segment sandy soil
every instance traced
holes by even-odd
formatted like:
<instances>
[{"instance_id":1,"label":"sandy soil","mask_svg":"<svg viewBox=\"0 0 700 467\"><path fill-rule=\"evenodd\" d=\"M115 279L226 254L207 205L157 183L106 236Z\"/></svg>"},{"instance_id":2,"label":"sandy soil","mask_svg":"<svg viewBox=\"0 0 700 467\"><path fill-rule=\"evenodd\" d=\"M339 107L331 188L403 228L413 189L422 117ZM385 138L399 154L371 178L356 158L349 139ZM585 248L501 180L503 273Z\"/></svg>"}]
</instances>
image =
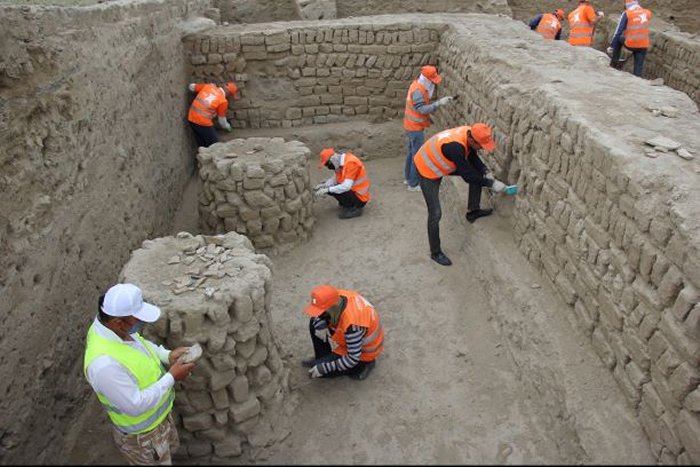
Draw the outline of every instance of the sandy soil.
<instances>
[{"instance_id":1,"label":"sandy soil","mask_svg":"<svg viewBox=\"0 0 700 467\"><path fill-rule=\"evenodd\" d=\"M463 220L463 203L448 203L443 195L442 247L455 264L445 268L429 260L425 225L427 212L421 194L404 191L402 158L368 160L373 198L361 218L338 220L336 202L329 198L316 202L318 221L312 241L282 256L274 257L273 328L282 351L292 368L292 383L300 403L296 411L293 432L282 443L249 459L236 459L233 463L318 464L325 463L402 464L438 463L457 464L588 463L623 464L654 463L643 433L617 386L582 334L565 318L570 311L516 250L507 216L513 201L499 198L495 215L467 225ZM324 282L359 291L374 304L386 327L386 347L369 379L360 382L344 378L329 380L309 380L299 361L312 353L303 308L312 287ZM75 428L75 437L62 462L119 464L105 417L95 403ZM175 231L193 225L197 182L187 188ZM464 198L467 185L443 183L444 194L454 198L457 189ZM321 181L329 172L312 169L312 181Z\"/></svg>"}]
</instances>

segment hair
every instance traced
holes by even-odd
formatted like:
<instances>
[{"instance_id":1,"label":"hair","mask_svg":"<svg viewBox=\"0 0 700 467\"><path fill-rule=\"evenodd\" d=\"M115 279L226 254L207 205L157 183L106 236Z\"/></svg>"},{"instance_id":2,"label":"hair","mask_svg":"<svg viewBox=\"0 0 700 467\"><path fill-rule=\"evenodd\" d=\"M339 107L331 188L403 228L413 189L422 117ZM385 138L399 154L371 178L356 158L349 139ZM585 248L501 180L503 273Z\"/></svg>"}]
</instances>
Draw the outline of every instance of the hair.
<instances>
[{"instance_id":1,"label":"hair","mask_svg":"<svg viewBox=\"0 0 700 467\"><path fill-rule=\"evenodd\" d=\"M98 318L101 323L106 324L112 320L119 318L109 315L102 311L102 307L104 303L105 297L106 294L101 294L98 300L98 307L97 311L98 313Z\"/></svg>"}]
</instances>

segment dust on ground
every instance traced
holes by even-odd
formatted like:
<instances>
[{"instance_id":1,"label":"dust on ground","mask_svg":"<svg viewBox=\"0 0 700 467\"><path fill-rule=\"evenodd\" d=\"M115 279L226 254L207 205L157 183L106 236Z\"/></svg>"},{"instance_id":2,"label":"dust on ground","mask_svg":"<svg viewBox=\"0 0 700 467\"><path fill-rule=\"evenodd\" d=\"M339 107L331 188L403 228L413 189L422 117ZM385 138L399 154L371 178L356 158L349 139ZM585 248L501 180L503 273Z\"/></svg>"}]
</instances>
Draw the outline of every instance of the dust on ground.
<instances>
[{"instance_id":1,"label":"dust on ground","mask_svg":"<svg viewBox=\"0 0 700 467\"><path fill-rule=\"evenodd\" d=\"M283 354L292 369L291 383L300 401L293 423L293 431L283 442L250 458L233 459L232 464L313 464L332 463L389 464L495 464L646 464L655 463L642 430L616 383L583 335L565 318L571 312L517 250L507 215L513 201L499 198L496 214L469 225L461 220L464 213L443 199L442 243L454 266L441 267L428 258L425 203L420 192L407 192L403 180L403 157L368 160L372 198L362 217L346 220L337 219L337 203L329 197L315 202L317 221L312 240L281 256L273 257L272 329ZM325 282L360 291L376 308L386 329L385 350L367 381L346 379L309 380L299 361L312 355L307 319L302 311L312 287ZM96 403L75 427L74 443L63 461L70 463L121 464L111 438L107 419ZM175 230L194 225L196 180L188 187ZM317 183L330 174L327 170L317 171L312 163L312 183Z\"/></svg>"}]
</instances>

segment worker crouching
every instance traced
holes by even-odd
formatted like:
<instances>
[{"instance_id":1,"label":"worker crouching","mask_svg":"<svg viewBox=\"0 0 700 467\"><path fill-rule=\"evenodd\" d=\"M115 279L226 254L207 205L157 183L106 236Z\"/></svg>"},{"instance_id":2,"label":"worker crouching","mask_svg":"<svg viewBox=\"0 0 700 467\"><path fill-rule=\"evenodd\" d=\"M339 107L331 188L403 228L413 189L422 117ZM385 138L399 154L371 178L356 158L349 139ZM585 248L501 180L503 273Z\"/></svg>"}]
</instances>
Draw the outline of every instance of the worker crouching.
<instances>
[{"instance_id":1,"label":"worker crouching","mask_svg":"<svg viewBox=\"0 0 700 467\"><path fill-rule=\"evenodd\" d=\"M301 363L309 369L309 378L316 378L342 376L346 375L357 380L364 380L375 365L375 360L383 350L384 330L377 313L373 306L357 292L349 290L339 289L327 284L314 288L311 292L311 303L304 310L311 318L309 326L315 357Z\"/></svg>"},{"instance_id":2,"label":"worker crouching","mask_svg":"<svg viewBox=\"0 0 700 467\"><path fill-rule=\"evenodd\" d=\"M314 195L318 197L324 195L332 196L337 200L340 207L339 218L346 219L361 216L364 207L370 199L369 187L370 183L364 164L361 160L349 152L337 153L331 148L326 148L321 151L319 168L324 166L336 173L332 177L314 187Z\"/></svg>"}]
</instances>

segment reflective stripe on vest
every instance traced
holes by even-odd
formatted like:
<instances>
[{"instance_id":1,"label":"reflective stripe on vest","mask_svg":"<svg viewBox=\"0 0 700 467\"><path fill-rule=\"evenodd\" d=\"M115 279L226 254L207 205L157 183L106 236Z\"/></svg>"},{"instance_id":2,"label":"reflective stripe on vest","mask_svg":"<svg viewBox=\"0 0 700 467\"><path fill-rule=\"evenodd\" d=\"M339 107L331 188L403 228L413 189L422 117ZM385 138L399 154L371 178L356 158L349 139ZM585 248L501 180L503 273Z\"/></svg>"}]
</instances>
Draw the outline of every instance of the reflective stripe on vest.
<instances>
[{"instance_id":1,"label":"reflective stripe on vest","mask_svg":"<svg viewBox=\"0 0 700 467\"><path fill-rule=\"evenodd\" d=\"M576 46L589 46L592 44L593 30L592 24L587 20L584 12L592 8L588 5L582 5L569 14L568 19L570 24L569 43Z\"/></svg>"},{"instance_id":2,"label":"reflective stripe on vest","mask_svg":"<svg viewBox=\"0 0 700 467\"><path fill-rule=\"evenodd\" d=\"M339 345L334 349L334 353L342 356L347 355L347 350L345 338L345 334L348 328L352 325L362 327L367 329L362 345L360 360L366 362L373 361L383 351L384 328L374 307L363 297L359 293L348 290L339 289L339 294L347 299L346 306L341 315L336 331L332 334L331 339Z\"/></svg>"},{"instance_id":3,"label":"reflective stripe on vest","mask_svg":"<svg viewBox=\"0 0 700 467\"><path fill-rule=\"evenodd\" d=\"M649 48L650 42L649 38L650 34L649 28L651 16L651 11L641 8L637 8L624 12L627 16L627 26L624 32L625 42L624 40L624 45L629 48Z\"/></svg>"},{"instance_id":4,"label":"reflective stripe on vest","mask_svg":"<svg viewBox=\"0 0 700 467\"><path fill-rule=\"evenodd\" d=\"M217 114L217 108L224 103L228 103L225 94L219 87L212 84L206 84L197 95L190 107L188 114L188 121L203 126L214 126L212 121Z\"/></svg>"},{"instance_id":5,"label":"reflective stripe on vest","mask_svg":"<svg viewBox=\"0 0 700 467\"><path fill-rule=\"evenodd\" d=\"M356 177L353 181L351 189L361 201L368 202L370 198L369 190L370 184L369 178L367 177L366 170L363 163L355 156L349 152L344 152L344 161L340 171L335 171L336 181L340 183L349 178L347 174L352 167L359 167Z\"/></svg>"},{"instance_id":6,"label":"reflective stripe on vest","mask_svg":"<svg viewBox=\"0 0 700 467\"><path fill-rule=\"evenodd\" d=\"M140 344L148 351L148 356L124 343L111 341L100 336L94 329L94 322L88 332L83 369L86 376L89 364L100 356L109 356L121 364L132 376L136 381L140 391L145 389L158 381L165 373L164 367L145 340L137 334ZM172 386L163 396L156 406L139 415L132 416L124 413L116 408L114 404L101 394L97 393L98 399L107 412L110 419L117 429L128 434L136 434L148 432L157 427L167 416L172 408L174 400L174 390Z\"/></svg>"},{"instance_id":7,"label":"reflective stripe on vest","mask_svg":"<svg viewBox=\"0 0 700 467\"><path fill-rule=\"evenodd\" d=\"M540 34L544 39L549 40L554 40L561 27L560 23L556 16L548 13L545 13L542 17L535 31Z\"/></svg>"},{"instance_id":8,"label":"reflective stripe on vest","mask_svg":"<svg viewBox=\"0 0 700 467\"><path fill-rule=\"evenodd\" d=\"M417 111L413 99L413 95L415 91L419 91L423 97L425 105L429 105L430 99L426 88L417 81L419 80L414 80L410 85L406 100L403 125L405 130L410 131L420 131L430 126L431 124L429 115L423 114Z\"/></svg>"},{"instance_id":9,"label":"reflective stripe on vest","mask_svg":"<svg viewBox=\"0 0 700 467\"><path fill-rule=\"evenodd\" d=\"M456 171L456 165L442 154L441 147L445 144L456 142L464 146L466 153L466 134L470 127L468 126L463 126L442 131L429 139L423 144L414 157L414 162L420 175L429 179L437 179Z\"/></svg>"}]
</instances>

